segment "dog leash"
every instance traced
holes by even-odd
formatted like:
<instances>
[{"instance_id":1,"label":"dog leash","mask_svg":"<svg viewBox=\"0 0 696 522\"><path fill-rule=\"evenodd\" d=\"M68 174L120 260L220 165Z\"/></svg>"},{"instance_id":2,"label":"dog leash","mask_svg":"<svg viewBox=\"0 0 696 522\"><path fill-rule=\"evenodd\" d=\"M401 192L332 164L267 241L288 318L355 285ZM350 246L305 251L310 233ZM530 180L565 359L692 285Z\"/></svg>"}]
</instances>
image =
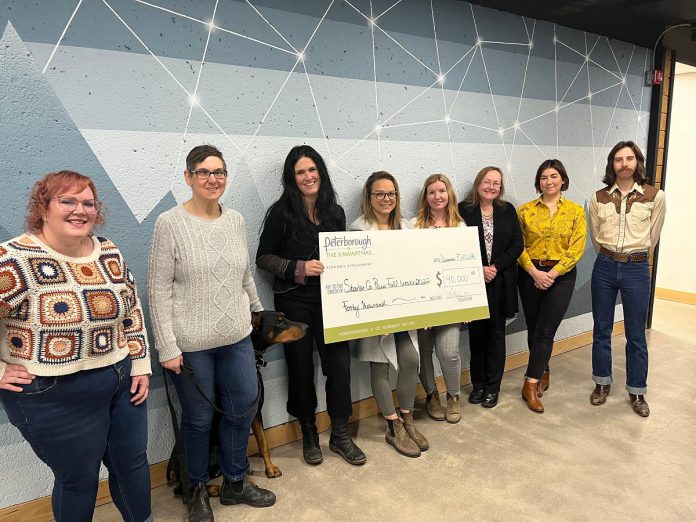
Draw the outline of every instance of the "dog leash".
<instances>
[{"instance_id":1,"label":"dog leash","mask_svg":"<svg viewBox=\"0 0 696 522\"><path fill-rule=\"evenodd\" d=\"M170 413L175 440L175 457L179 466L179 476L178 478L182 488L182 496L185 504L189 502L191 496L190 483L188 477L187 465L184 446L180 430L177 413L172 399L169 381L166 368L162 368L168 405Z\"/></svg>"},{"instance_id":2,"label":"dog leash","mask_svg":"<svg viewBox=\"0 0 696 522\"><path fill-rule=\"evenodd\" d=\"M182 373L193 383L197 391L210 406L217 412L225 416L232 417L236 417L236 416L224 411L215 404L207 395L195 378L193 368L189 367L184 362L181 366ZM245 412L245 413L239 417L247 417L251 412L257 408L261 394L260 387L257 382L257 395L250 409Z\"/></svg>"}]
</instances>

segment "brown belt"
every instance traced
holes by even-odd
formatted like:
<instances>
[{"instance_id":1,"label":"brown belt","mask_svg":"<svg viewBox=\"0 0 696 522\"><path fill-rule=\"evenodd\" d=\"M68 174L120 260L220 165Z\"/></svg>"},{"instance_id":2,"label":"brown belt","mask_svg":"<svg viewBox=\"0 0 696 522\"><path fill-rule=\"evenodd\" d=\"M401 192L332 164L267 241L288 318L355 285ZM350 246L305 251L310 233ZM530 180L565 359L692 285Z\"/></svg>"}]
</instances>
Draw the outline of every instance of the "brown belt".
<instances>
[{"instance_id":1,"label":"brown belt","mask_svg":"<svg viewBox=\"0 0 696 522\"><path fill-rule=\"evenodd\" d=\"M531 260L534 265L538 267L544 267L551 268L558 264L560 262L557 260L545 260L533 259Z\"/></svg>"},{"instance_id":2,"label":"brown belt","mask_svg":"<svg viewBox=\"0 0 696 522\"><path fill-rule=\"evenodd\" d=\"M627 254L625 253L619 253L613 252L601 246L599 254L609 258L614 261L622 263L641 262L647 261L649 257L648 252L636 252Z\"/></svg>"}]
</instances>

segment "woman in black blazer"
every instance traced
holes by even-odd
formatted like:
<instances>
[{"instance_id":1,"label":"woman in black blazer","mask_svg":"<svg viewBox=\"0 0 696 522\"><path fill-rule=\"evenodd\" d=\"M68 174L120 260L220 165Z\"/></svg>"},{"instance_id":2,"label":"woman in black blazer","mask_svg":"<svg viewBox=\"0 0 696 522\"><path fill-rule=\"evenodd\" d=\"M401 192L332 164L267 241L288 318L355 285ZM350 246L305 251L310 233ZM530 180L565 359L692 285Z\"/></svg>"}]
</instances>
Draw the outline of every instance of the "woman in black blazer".
<instances>
[{"instance_id":1,"label":"woman in black blazer","mask_svg":"<svg viewBox=\"0 0 696 522\"><path fill-rule=\"evenodd\" d=\"M506 318L512 318L518 311L517 282L517 260L524 248L522 234L515 208L510 203L503 200L504 189L501 169L489 165L479 172L468 195L458 206L460 214L468 225L478 227L482 261L487 294L490 318L469 323L470 348L471 352L470 370L473 388L468 400L473 404L479 404L490 409L497 404L506 359L505 332Z\"/></svg>"}]
</instances>

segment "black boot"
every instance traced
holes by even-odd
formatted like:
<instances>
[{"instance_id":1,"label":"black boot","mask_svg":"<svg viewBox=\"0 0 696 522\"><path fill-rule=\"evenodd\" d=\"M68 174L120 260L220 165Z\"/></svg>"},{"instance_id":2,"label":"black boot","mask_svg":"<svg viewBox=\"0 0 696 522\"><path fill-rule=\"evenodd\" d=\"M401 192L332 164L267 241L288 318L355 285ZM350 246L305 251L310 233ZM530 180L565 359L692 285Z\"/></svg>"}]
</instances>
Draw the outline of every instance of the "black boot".
<instances>
[{"instance_id":1,"label":"black boot","mask_svg":"<svg viewBox=\"0 0 696 522\"><path fill-rule=\"evenodd\" d=\"M366 456L362 451L353 441L349 432L347 419L332 419L332 426L329 444L330 450L338 454L347 462L353 465L363 465L366 461Z\"/></svg>"},{"instance_id":2,"label":"black boot","mask_svg":"<svg viewBox=\"0 0 696 522\"><path fill-rule=\"evenodd\" d=\"M191 497L188 503L188 522L214 522L214 517L213 512L209 502L209 498L205 482L199 482L192 488Z\"/></svg>"},{"instance_id":3,"label":"black boot","mask_svg":"<svg viewBox=\"0 0 696 522\"><path fill-rule=\"evenodd\" d=\"M304 418L300 418L299 420L303 438L303 457L306 463L312 465L317 465L323 463L323 455L319 443L319 438L315 421L315 416Z\"/></svg>"},{"instance_id":4,"label":"black boot","mask_svg":"<svg viewBox=\"0 0 696 522\"><path fill-rule=\"evenodd\" d=\"M269 507L275 504L276 498L274 493L266 489L261 488L249 481L248 477L245 477L243 481L235 482L230 481L225 477L223 481L220 497L220 503L224 505L245 504L254 507Z\"/></svg>"}]
</instances>

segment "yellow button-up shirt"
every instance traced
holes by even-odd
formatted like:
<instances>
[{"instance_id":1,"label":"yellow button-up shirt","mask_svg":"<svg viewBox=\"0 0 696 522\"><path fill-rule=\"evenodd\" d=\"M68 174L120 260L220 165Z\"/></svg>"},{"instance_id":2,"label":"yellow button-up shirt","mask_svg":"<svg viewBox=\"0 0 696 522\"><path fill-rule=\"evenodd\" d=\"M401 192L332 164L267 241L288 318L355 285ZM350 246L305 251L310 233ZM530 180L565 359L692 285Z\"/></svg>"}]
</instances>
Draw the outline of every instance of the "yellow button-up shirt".
<instances>
[{"instance_id":1,"label":"yellow button-up shirt","mask_svg":"<svg viewBox=\"0 0 696 522\"><path fill-rule=\"evenodd\" d=\"M572 270L584 253L586 242L586 219L583 207L561 196L557 204L557 209L555 214L551 217L549 208L544 204L541 197L524 204L518 208L518 215L523 234L525 248L518 259L519 265L527 271L533 266L532 259L559 261L555 268L560 276Z\"/></svg>"}]
</instances>

